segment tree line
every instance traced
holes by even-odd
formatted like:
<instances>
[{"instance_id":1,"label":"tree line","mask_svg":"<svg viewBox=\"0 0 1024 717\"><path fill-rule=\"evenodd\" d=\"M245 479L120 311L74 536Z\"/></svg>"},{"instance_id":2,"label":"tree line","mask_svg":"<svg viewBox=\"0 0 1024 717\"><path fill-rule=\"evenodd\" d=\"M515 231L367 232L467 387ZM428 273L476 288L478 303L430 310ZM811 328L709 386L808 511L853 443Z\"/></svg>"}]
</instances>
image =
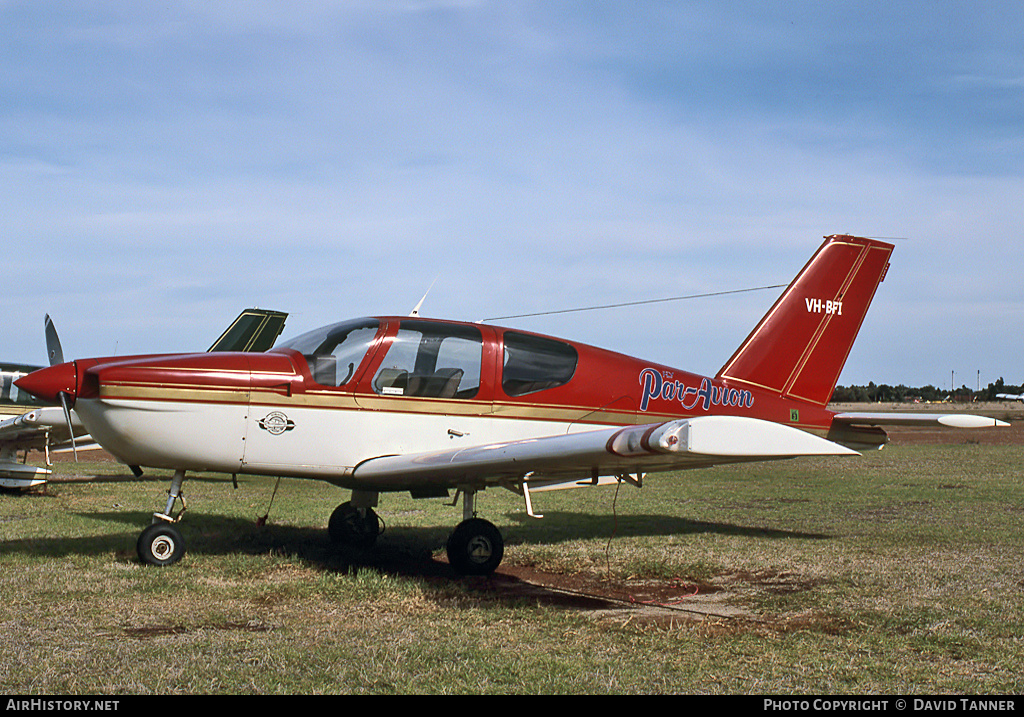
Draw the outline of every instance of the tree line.
<instances>
[{"instance_id":1,"label":"tree line","mask_svg":"<svg viewBox=\"0 0 1024 717\"><path fill-rule=\"evenodd\" d=\"M865 386L837 386L833 394L832 401L837 403L870 402L875 403L932 402L951 401L956 402L995 401L998 393L1019 394L1024 393L1021 386L1006 384L1001 376L997 381L980 390L972 390L965 385L953 391L929 385L921 387L909 387L901 384L895 386L871 382Z\"/></svg>"}]
</instances>

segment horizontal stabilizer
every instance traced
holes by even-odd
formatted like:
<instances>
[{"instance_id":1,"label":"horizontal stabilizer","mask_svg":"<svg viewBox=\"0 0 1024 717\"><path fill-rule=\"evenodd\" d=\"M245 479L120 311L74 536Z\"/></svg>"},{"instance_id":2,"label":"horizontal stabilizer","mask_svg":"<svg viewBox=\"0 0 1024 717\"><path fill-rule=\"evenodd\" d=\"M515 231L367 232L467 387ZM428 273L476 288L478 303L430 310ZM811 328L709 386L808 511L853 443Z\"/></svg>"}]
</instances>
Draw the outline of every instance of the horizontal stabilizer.
<instances>
[{"instance_id":1,"label":"horizontal stabilizer","mask_svg":"<svg viewBox=\"0 0 1024 717\"><path fill-rule=\"evenodd\" d=\"M46 484L46 476L51 475L51 470L44 468L40 468L15 462L0 461L0 488L11 490L24 490Z\"/></svg>"},{"instance_id":2,"label":"horizontal stabilizer","mask_svg":"<svg viewBox=\"0 0 1024 717\"><path fill-rule=\"evenodd\" d=\"M833 421L841 424L867 426L941 426L953 428L974 428L1003 427L1010 426L1007 422L981 415L957 413L949 414L905 412L884 412L872 413L842 413L834 416Z\"/></svg>"}]
</instances>

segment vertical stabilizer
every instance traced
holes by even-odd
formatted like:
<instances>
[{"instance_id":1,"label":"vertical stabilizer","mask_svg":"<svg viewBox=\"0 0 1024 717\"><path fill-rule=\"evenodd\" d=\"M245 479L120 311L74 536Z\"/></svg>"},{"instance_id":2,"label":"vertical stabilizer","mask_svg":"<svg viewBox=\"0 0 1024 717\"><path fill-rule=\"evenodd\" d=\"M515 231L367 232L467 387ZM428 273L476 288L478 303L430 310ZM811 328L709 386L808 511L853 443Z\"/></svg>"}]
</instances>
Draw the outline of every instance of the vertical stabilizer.
<instances>
[{"instance_id":1,"label":"vertical stabilizer","mask_svg":"<svg viewBox=\"0 0 1024 717\"><path fill-rule=\"evenodd\" d=\"M827 236L823 244L718 374L719 379L777 393L782 396L824 406L828 403L878 285L884 279L893 245L876 240L842 235Z\"/></svg>"},{"instance_id":2,"label":"vertical stabilizer","mask_svg":"<svg viewBox=\"0 0 1024 717\"><path fill-rule=\"evenodd\" d=\"M236 351L261 353L270 349L282 331L288 314L283 312L254 308L244 310L208 350L209 352Z\"/></svg>"}]
</instances>

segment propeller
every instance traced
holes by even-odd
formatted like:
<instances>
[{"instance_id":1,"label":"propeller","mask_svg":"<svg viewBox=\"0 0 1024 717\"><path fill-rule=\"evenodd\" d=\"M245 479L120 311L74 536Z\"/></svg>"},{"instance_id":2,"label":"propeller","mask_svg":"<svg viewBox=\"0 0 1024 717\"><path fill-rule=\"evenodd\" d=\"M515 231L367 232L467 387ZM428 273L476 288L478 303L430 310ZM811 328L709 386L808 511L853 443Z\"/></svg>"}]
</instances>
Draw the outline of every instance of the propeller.
<instances>
[{"instance_id":1,"label":"propeller","mask_svg":"<svg viewBox=\"0 0 1024 717\"><path fill-rule=\"evenodd\" d=\"M54 366L64 363L64 355L57 332L52 320L47 313L44 320L46 342L49 365ZM76 441L66 392L61 391L57 395L62 406L71 439L71 443L76 463L78 459Z\"/></svg>"},{"instance_id":2,"label":"propeller","mask_svg":"<svg viewBox=\"0 0 1024 717\"><path fill-rule=\"evenodd\" d=\"M54 325L48 314L45 317L45 333L48 357L50 366L64 363L64 358L61 344Z\"/></svg>"}]
</instances>

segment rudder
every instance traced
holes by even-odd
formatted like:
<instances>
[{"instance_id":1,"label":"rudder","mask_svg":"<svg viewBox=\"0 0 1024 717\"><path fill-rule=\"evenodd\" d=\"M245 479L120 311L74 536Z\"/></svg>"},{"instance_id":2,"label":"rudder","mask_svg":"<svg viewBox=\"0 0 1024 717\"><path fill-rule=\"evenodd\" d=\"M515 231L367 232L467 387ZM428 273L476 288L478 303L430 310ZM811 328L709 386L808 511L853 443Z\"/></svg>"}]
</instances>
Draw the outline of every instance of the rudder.
<instances>
[{"instance_id":1,"label":"rudder","mask_svg":"<svg viewBox=\"0 0 1024 717\"><path fill-rule=\"evenodd\" d=\"M877 288L884 279L893 245L876 240L842 235L827 236L818 250L717 375L719 379L777 393L782 396L824 406L830 400L837 381Z\"/></svg>"}]
</instances>

